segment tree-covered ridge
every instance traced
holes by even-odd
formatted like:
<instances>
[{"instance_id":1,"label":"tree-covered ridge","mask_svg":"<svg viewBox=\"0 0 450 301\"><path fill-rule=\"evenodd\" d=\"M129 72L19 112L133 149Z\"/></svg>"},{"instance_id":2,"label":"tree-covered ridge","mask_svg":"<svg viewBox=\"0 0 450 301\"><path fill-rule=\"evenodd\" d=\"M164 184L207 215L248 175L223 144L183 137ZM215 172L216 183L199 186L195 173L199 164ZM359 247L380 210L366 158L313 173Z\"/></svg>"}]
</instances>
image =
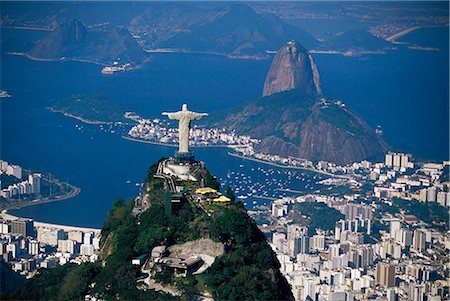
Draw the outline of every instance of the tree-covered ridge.
<instances>
[{"instance_id":1,"label":"tree-covered ridge","mask_svg":"<svg viewBox=\"0 0 450 301\"><path fill-rule=\"evenodd\" d=\"M237 204L229 208L225 208L214 220L212 226L213 237L226 244L229 248L229 252L216 260L206 275L206 284L212 289L214 300L289 300L293 299L288 283L279 270L280 265L275 255L267 243L265 237L257 227L255 221L250 218L241 204Z\"/></svg>"},{"instance_id":2,"label":"tree-covered ridge","mask_svg":"<svg viewBox=\"0 0 450 301\"><path fill-rule=\"evenodd\" d=\"M123 115L126 110L109 98L96 94L85 94L81 95L73 95L57 102L52 105L52 110L82 119L87 122L99 122L104 123L126 121Z\"/></svg>"},{"instance_id":3,"label":"tree-covered ridge","mask_svg":"<svg viewBox=\"0 0 450 301\"><path fill-rule=\"evenodd\" d=\"M3 261L3 259L0 259L0 300L3 300L3 295L12 292L21 286L24 281L24 277L16 273L12 270L11 266Z\"/></svg>"},{"instance_id":4,"label":"tree-covered ridge","mask_svg":"<svg viewBox=\"0 0 450 301\"><path fill-rule=\"evenodd\" d=\"M392 204L393 210L403 210L409 214L416 216L420 220L424 221L432 227L441 231L449 231L449 214L447 208L441 206L437 203L433 202L422 202L415 200L407 200L399 198L392 199Z\"/></svg>"},{"instance_id":5,"label":"tree-covered ridge","mask_svg":"<svg viewBox=\"0 0 450 301\"><path fill-rule=\"evenodd\" d=\"M291 89L242 104L234 108L211 117L209 122L216 127L222 127L234 130L239 134L248 135L253 138L261 139L260 143L255 146L255 151L263 153L277 154L286 157L291 156L318 161L322 160L342 164L381 157L389 147L379 135L360 117L340 102L309 95L299 89Z\"/></svg>"},{"instance_id":6,"label":"tree-covered ridge","mask_svg":"<svg viewBox=\"0 0 450 301\"><path fill-rule=\"evenodd\" d=\"M340 220L346 218L342 213L335 209L327 206L327 204L319 202L304 202L295 204L292 216L294 219L294 221L306 226L308 226L309 235L314 235L316 230L317 229L326 230L334 230L336 223ZM306 219L301 217L306 216Z\"/></svg>"},{"instance_id":7,"label":"tree-covered ridge","mask_svg":"<svg viewBox=\"0 0 450 301\"><path fill-rule=\"evenodd\" d=\"M229 206L211 205L209 214L200 208L193 202L184 202L177 216L171 216L165 213L165 202L166 190L163 180L153 176L156 170L157 163L149 168L147 179L147 197L150 203L147 209L138 216L133 215L134 201L125 202L121 200L116 200L102 227L101 252L101 262L77 265L65 265L54 269L42 270L33 278L26 281L23 287L8 297L12 299L43 300L70 300L83 299L87 294L106 300L171 300L176 299L191 300L205 291L209 292L216 300L294 300L289 286L279 270L280 266L275 256L255 222L247 215L242 203L233 203ZM217 257L213 264L204 274L190 275L186 278L176 278L166 271L156 274L155 280L173 285L183 293L181 297L176 297L152 290L140 290L137 286L137 278L142 276L139 267L131 264L132 259L144 254L148 254L155 246L164 245L169 246L199 239L201 234L206 235L215 242L220 242L224 244L226 252L223 256ZM205 169L204 179L205 183L219 189L219 185L213 176ZM227 191L227 195L232 196L232 191ZM206 229L206 234L202 233Z\"/></svg>"}]
</instances>

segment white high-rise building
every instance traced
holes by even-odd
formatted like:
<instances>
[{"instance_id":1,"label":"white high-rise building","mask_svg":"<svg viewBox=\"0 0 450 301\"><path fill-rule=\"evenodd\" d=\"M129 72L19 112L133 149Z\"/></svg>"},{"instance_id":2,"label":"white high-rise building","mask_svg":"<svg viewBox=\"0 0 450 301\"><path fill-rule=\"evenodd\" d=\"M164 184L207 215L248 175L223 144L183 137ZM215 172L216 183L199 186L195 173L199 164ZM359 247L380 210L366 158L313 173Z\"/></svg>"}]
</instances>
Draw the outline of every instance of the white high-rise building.
<instances>
[{"instance_id":1,"label":"white high-rise building","mask_svg":"<svg viewBox=\"0 0 450 301\"><path fill-rule=\"evenodd\" d=\"M286 234L282 232L274 232L272 236L272 243L280 252L284 252L284 245L286 241Z\"/></svg>"},{"instance_id":2,"label":"white high-rise building","mask_svg":"<svg viewBox=\"0 0 450 301\"><path fill-rule=\"evenodd\" d=\"M9 234L11 231L11 227L10 223L6 222L7 221L2 221L0 224L0 234Z\"/></svg>"},{"instance_id":3,"label":"white high-rise building","mask_svg":"<svg viewBox=\"0 0 450 301\"><path fill-rule=\"evenodd\" d=\"M401 224L400 220L392 220L390 223L390 237L394 239L395 239L398 232L401 228Z\"/></svg>"},{"instance_id":4,"label":"white high-rise building","mask_svg":"<svg viewBox=\"0 0 450 301\"><path fill-rule=\"evenodd\" d=\"M406 154L402 154L401 159L401 167L407 168L409 167L409 163L410 155Z\"/></svg>"},{"instance_id":5,"label":"white high-rise building","mask_svg":"<svg viewBox=\"0 0 450 301\"><path fill-rule=\"evenodd\" d=\"M393 154L391 153L387 153L385 156L385 165L388 167L392 167L393 165Z\"/></svg>"},{"instance_id":6,"label":"white high-rise building","mask_svg":"<svg viewBox=\"0 0 450 301\"><path fill-rule=\"evenodd\" d=\"M29 175L28 180L28 181L31 185L32 189L32 193L36 194L40 194L41 190L41 174L37 173L33 173L35 174Z\"/></svg>"},{"instance_id":7,"label":"white high-rise building","mask_svg":"<svg viewBox=\"0 0 450 301\"><path fill-rule=\"evenodd\" d=\"M431 187L427 189L427 202L436 202L437 200L437 191L436 187Z\"/></svg>"},{"instance_id":8,"label":"white high-rise building","mask_svg":"<svg viewBox=\"0 0 450 301\"><path fill-rule=\"evenodd\" d=\"M65 253L76 254L78 253L79 248L77 242L73 240L68 239L66 240L58 240L58 250Z\"/></svg>"},{"instance_id":9,"label":"white high-rise building","mask_svg":"<svg viewBox=\"0 0 450 301\"><path fill-rule=\"evenodd\" d=\"M325 248L325 236L323 235L314 235L314 236L310 238L310 249L313 250L323 251Z\"/></svg>"},{"instance_id":10,"label":"white high-rise building","mask_svg":"<svg viewBox=\"0 0 450 301\"><path fill-rule=\"evenodd\" d=\"M83 244L82 246L81 244L80 254L83 255L90 256L94 254L94 249L93 245L89 244Z\"/></svg>"},{"instance_id":11,"label":"white high-rise building","mask_svg":"<svg viewBox=\"0 0 450 301\"><path fill-rule=\"evenodd\" d=\"M398 153L394 153L390 152L385 155L385 163L386 167L394 167L397 171L398 169L405 170L408 168L412 167L411 156L410 154Z\"/></svg>"},{"instance_id":12,"label":"white high-rise building","mask_svg":"<svg viewBox=\"0 0 450 301\"><path fill-rule=\"evenodd\" d=\"M0 161L0 169L1 171L6 173L8 166L9 165L7 161L1 160Z\"/></svg>"},{"instance_id":13,"label":"white high-rise building","mask_svg":"<svg viewBox=\"0 0 450 301\"><path fill-rule=\"evenodd\" d=\"M15 177L19 179L22 179L22 168L20 166L16 165L8 165L6 172L8 176L9 175L10 175Z\"/></svg>"},{"instance_id":14,"label":"white high-rise building","mask_svg":"<svg viewBox=\"0 0 450 301\"><path fill-rule=\"evenodd\" d=\"M84 237L83 244L87 245L91 245L92 243L93 236L93 232L86 232L85 234L84 232Z\"/></svg>"},{"instance_id":15,"label":"white high-rise building","mask_svg":"<svg viewBox=\"0 0 450 301\"><path fill-rule=\"evenodd\" d=\"M35 240L32 240L28 242L28 254L33 255L38 255L39 253L39 242Z\"/></svg>"},{"instance_id":16,"label":"white high-rise building","mask_svg":"<svg viewBox=\"0 0 450 301\"><path fill-rule=\"evenodd\" d=\"M401 167L401 156L402 158L401 154L394 154L393 157L393 166L396 167Z\"/></svg>"},{"instance_id":17,"label":"white high-rise building","mask_svg":"<svg viewBox=\"0 0 450 301\"><path fill-rule=\"evenodd\" d=\"M445 206L450 206L450 192L447 192L441 191L437 193L437 202L442 206L447 207Z\"/></svg>"},{"instance_id":18,"label":"white high-rise building","mask_svg":"<svg viewBox=\"0 0 450 301\"><path fill-rule=\"evenodd\" d=\"M287 243L288 248L288 252L291 257L295 257L298 253L309 253L309 245L308 228L304 226L294 224L288 226Z\"/></svg>"},{"instance_id":19,"label":"white high-rise building","mask_svg":"<svg viewBox=\"0 0 450 301\"><path fill-rule=\"evenodd\" d=\"M100 238L96 236L95 238L94 236L92 243L94 247L94 250L99 250L100 248Z\"/></svg>"},{"instance_id":20,"label":"white high-rise building","mask_svg":"<svg viewBox=\"0 0 450 301\"><path fill-rule=\"evenodd\" d=\"M425 230L421 229L416 229L414 232L413 243L412 247L415 251L420 252L422 252L426 247L427 234Z\"/></svg>"}]
</instances>

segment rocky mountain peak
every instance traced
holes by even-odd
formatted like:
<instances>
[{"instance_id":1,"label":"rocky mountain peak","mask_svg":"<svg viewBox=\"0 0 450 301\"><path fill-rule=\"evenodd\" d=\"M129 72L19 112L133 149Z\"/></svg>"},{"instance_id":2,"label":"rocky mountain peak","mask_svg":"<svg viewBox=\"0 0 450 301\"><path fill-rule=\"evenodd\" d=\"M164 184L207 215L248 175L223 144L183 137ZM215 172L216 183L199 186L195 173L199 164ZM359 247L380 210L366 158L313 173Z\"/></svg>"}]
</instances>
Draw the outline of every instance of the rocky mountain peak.
<instances>
[{"instance_id":1,"label":"rocky mountain peak","mask_svg":"<svg viewBox=\"0 0 450 301\"><path fill-rule=\"evenodd\" d=\"M63 41L63 43L76 43L81 42L84 38L86 34L87 30L83 23L78 20L74 19L71 20L60 24L55 28L55 33L60 34Z\"/></svg>"},{"instance_id":2,"label":"rocky mountain peak","mask_svg":"<svg viewBox=\"0 0 450 301\"><path fill-rule=\"evenodd\" d=\"M265 80L263 92L263 96L269 96L276 93L294 89L298 89L307 94L316 96L321 95L320 80L318 69L312 57L304 47L295 41L288 41L283 47L279 49L273 60Z\"/></svg>"}]
</instances>

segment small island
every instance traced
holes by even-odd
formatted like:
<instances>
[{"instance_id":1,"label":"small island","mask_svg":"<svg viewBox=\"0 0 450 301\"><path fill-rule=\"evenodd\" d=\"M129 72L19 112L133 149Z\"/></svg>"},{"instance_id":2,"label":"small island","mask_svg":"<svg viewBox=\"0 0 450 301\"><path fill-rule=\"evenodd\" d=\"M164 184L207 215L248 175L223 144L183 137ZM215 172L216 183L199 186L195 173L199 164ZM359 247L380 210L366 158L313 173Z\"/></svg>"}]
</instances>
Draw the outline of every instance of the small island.
<instances>
[{"instance_id":1,"label":"small island","mask_svg":"<svg viewBox=\"0 0 450 301\"><path fill-rule=\"evenodd\" d=\"M85 123L92 124L112 124L118 122L125 122L126 120L124 116L125 109L107 97L95 94L85 94L83 95L73 95L58 102L54 103L50 109L53 112L63 113L66 116L77 119Z\"/></svg>"}]
</instances>

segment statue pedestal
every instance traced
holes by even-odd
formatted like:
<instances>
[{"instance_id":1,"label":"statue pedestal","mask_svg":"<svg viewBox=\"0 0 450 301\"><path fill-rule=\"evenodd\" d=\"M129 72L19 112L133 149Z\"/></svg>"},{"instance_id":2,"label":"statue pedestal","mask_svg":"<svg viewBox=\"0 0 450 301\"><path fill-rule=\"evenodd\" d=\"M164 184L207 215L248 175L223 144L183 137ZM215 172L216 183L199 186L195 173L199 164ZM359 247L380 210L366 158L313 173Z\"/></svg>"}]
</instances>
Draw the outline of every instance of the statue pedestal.
<instances>
[{"instance_id":1,"label":"statue pedestal","mask_svg":"<svg viewBox=\"0 0 450 301\"><path fill-rule=\"evenodd\" d=\"M168 175L175 176L183 180L187 180L196 181L196 178L191 174L191 170L192 164L187 162L178 162L175 160L169 160L164 164L162 172Z\"/></svg>"}]
</instances>

